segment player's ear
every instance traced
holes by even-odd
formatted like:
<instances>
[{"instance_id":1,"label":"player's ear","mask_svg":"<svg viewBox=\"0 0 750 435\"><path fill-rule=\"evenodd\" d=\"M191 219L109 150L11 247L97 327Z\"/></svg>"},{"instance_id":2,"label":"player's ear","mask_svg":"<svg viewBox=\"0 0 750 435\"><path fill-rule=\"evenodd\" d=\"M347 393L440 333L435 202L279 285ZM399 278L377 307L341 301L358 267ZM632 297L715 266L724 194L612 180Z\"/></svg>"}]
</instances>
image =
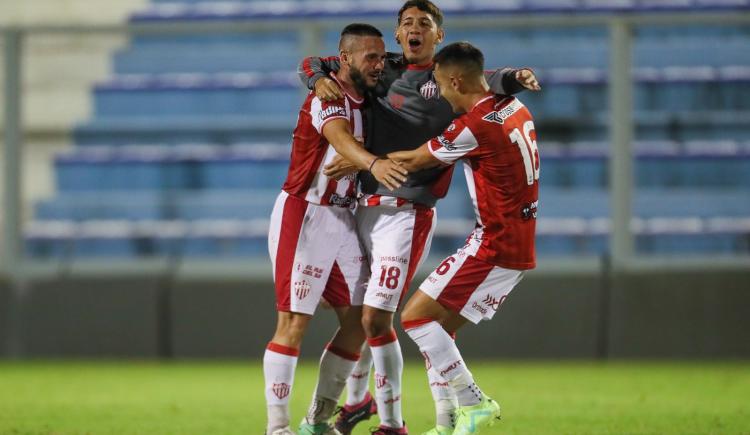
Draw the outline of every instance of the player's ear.
<instances>
[{"instance_id":1,"label":"player's ear","mask_svg":"<svg viewBox=\"0 0 750 435\"><path fill-rule=\"evenodd\" d=\"M395 39L398 45L399 44L400 46L401 42L400 44L400 39L398 33L398 28L394 33Z\"/></svg>"},{"instance_id":2,"label":"player's ear","mask_svg":"<svg viewBox=\"0 0 750 435\"><path fill-rule=\"evenodd\" d=\"M436 43L439 44L443 42L445 35L444 31L442 27L438 27L437 32L437 36Z\"/></svg>"}]
</instances>

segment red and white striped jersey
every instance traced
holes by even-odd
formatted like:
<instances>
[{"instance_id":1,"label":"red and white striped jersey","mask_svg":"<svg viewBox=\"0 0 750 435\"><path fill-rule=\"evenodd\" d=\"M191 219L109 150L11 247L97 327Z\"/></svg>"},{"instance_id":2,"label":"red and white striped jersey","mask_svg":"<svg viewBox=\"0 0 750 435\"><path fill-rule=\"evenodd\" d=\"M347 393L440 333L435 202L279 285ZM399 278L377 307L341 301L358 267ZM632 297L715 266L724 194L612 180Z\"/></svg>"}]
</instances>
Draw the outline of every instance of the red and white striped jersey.
<instances>
[{"instance_id":1,"label":"red and white striped jersey","mask_svg":"<svg viewBox=\"0 0 750 435\"><path fill-rule=\"evenodd\" d=\"M293 134L292 149L288 174L282 189L290 195L304 199L311 203L329 206L354 207L356 198L356 176L352 175L336 180L323 175L323 168L338 154L322 133L325 124L335 119L344 119L349 121L353 135L360 142L364 142L364 128L361 107L364 99L357 99L347 94L342 99L328 102L322 101L310 92L300 110L296 127Z\"/></svg>"},{"instance_id":2,"label":"red and white striped jersey","mask_svg":"<svg viewBox=\"0 0 750 435\"><path fill-rule=\"evenodd\" d=\"M428 146L431 153L438 159L447 164L453 164L459 159L463 159L465 174L476 217L476 228L472 236L481 241L474 255L479 259L504 268L523 270L535 268L535 248L534 243L538 198L538 185L540 164L533 119L526 107L517 98L491 94L481 100L468 112L455 120L442 135L431 140Z\"/></svg>"}]
</instances>

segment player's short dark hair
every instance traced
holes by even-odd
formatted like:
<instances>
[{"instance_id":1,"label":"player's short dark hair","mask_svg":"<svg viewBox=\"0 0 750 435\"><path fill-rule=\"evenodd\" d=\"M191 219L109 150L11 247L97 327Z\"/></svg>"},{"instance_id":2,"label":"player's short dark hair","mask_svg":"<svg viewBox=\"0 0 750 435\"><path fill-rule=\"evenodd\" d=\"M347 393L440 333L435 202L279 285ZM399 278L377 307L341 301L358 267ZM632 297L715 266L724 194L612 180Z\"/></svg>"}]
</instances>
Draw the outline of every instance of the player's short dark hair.
<instances>
[{"instance_id":1,"label":"player's short dark hair","mask_svg":"<svg viewBox=\"0 0 750 435\"><path fill-rule=\"evenodd\" d=\"M437 5L428 0L407 0L404 4L399 11L397 24L400 25L402 16L405 11L410 8L415 7L419 10L428 13L432 16L438 27L442 27L443 21L443 15L441 11Z\"/></svg>"},{"instance_id":2,"label":"player's short dark hair","mask_svg":"<svg viewBox=\"0 0 750 435\"><path fill-rule=\"evenodd\" d=\"M341 49L343 45L344 40L349 36L366 36L383 37L382 33L375 27L369 24L363 23L351 23L342 30L339 45L339 49Z\"/></svg>"},{"instance_id":3,"label":"player's short dark hair","mask_svg":"<svg viewBox=\"0 0 750 435\"><path fill-rule=\"evenodd\" d=\"M444 47L433 57L433 62L445 66L457 66L468 74L482 74L484 69L484 57L482 53L478 48L467 42L455 42Z\"/></svg>"}]
</instances>

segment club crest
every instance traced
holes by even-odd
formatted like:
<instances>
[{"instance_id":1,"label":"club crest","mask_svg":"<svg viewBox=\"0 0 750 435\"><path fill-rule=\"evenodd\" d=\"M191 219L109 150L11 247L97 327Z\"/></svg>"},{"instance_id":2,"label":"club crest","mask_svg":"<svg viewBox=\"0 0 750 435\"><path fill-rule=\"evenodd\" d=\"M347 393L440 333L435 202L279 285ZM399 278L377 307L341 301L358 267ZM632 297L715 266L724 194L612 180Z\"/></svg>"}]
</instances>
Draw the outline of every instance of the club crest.
<instances>
[{"instance_id":1,"label":"club crest","mask_svg":"<svg viewBox=\"0 0 750 435\"><path fill-rule=\"evenodd\" d=\"M309 283L305 280L294 282L294 287L295 293L298 299L303 299L309 294L311 287Z\"/></svg>"},{"instance_id":2,"label":"club crest","mask_svg":"<svg viewBox=\"0 0 750 435\"><path fill-rule=\"evenodd\" d=\"M435 98L437 95L438 88L434 81L430 80L424 84L420 87L420 94L424 97L422 98L428 99Z\"/></svg>"}]
</instances>

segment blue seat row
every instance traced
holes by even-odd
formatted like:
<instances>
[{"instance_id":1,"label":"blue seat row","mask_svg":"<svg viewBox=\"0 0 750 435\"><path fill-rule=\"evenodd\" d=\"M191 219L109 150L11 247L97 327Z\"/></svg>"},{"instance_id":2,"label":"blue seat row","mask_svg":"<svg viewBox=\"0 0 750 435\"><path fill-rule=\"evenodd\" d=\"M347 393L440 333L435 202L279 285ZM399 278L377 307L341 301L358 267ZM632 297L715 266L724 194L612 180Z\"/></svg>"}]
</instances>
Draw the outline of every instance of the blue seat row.
<instances>
[{"instance_id":1,"label":"blue seat row","mask_svg":"<svg viewBox=\"0 0 750 435\"><path fill-rule=\"evenodd\" d=\"M39 220L66 220L75 221L120 219L127 220L167 220L246 219L267 218L270 214L276 196L280 190L280 186L275 188L251 189L230 191L211 190L161 192L140 192L124 191L63 193L51 199L38 202L35 207L35 217ZM704 189L639 189L635 191L633 201L633 214L645 218L662 217L690 217L709 218L713 216L750 217L750 190L741 188L729 189ZM601 189L566 189L549 186L542 188L539 198L539 214L543 217L566 218L601 218L609 215L609 202L608 193ZM437 210L442 219L470 219L473 215L473 208L463 178L457 176L447 197L438 202Z\"/></svg>"},{"instance_id":2,"label":"blue seat row","mask_svg":"<svg viewBox=\"0 0 750 435\"><path fill-rule=\"evenodd\" d=\"M100 147L82 147L57 156L55 160L55 174L58 190L62 192L131 190L138 191L161 191L207 189L237 189L280 188L287 174L290 150L289 144L224 146L205 145ZM651 188L662 187L725 187L729 188L750 187L750 143L721 142L704 142L683 144L654 142L640 142L636 147L635 181L638 186ZM603 143L583 143L566 145L542 142L540 149L542 160L542 181L545 186L599 188L607 185L607 145Z\"/></svg>"},{"instance_id":3,"label":"blue seat row","mask_svg":"<svg viewBox=\"0 0 750 435\"><path fill-rule=\"evenodd\" d=\"M131 258L148 256L195 257L199 258L246 257L266 257L267 253L267 220L211 220L188 223L176 221L155 221L135 223L124 221L111 220L82 222L60 221L34 222L26 231L26 250L33 256L40 258L63 258L112 257ZM729 254L747 253L750 248L750 219L672 219L657 218L642 221L637 230L636 243L638 252L664 254ZM562 256L601 255L607 251L607 232L600 223L583 219L578 222L541 218L538 226L544 229L538 232L536 241L537 251L540 256ZM462 245L466 234L437 231L430 254L438 258L453 252Z\"/></svg>"},{"instance_id":4,"label":"blue seat row","mask_svg":"<svg viewBox=\"0 0 750 435\"><path fill-rule=\"evenodd\" d=\"M114 55L114 70L117 74L200 72L204 73L291 70L297 67L303 55L298 33L293 32L274 32L270 33L207 35L203 38L187 37L136 37L129 46ZM482 49L488 66L531 65L537 68L606 68L608 60L608 36L601 30L599 35L584 39L561 32L553 37L539 37L537 33L521 34L517 32L448 30L448 41L464 40L470 41ZM642 67L697 66L708 65L721 66L750 65L750 54L746 48L750 42L750 37L705 36L689 43L684 40L636 40L633 53L634 65ZM337 54L338 32L326 32L321 55Z\"/></svg>"},{"instance_id":5,"label":"blue seat row","mask_svg":"<svg viewBox=\"0 0 750 435\"><path fill-rule=\"evenodd\" d=\"M356 16L392 16L398 8L398 3L375 1L371 0L358 2L342 1L337 2L310 0L306 1L285 1L263 2L248 1L222 2L186 1L167 4L158 1L148 9L134 14L130 19L135 22L144 22L182 20L202 20L213 19L224 20L253 19L338 18ZM485 0L454 2L441 6L445 15L505 15L523 13L555 12L560 13L642 12L657 13L661 11L689 11L724 10L741 12L750 8L749 0L737 0L730 2L718 0L631 0L612 2L597 0L529 0L522 2L489 2Z\"/></svg>"},{"instance_id":6,"label":"blue seat row","mask_svg":"<svg viewBox=\"0 0 750 435\"><path fill-rule=\"evenodd\" d=\"M279 191L278 189L259 189L247 191L223 191L215 190L193 191L179 191L166 193L121 191L105 192L81 192L60 194L53 198L40 201L35 204L35 219L42 221L66 221L115 220L134 221L179 220L188 221L212 219L267 219L270 215L275 199Z\"/></svg>"},{"instance_id":7,"label":"blue seat row","mask_svg":"<svg viewBox=\"0 0 750 435\"><path fill-rule=\"evenodd\" d=\"M230 74L222 75L185 74L157 76L124 76L96 86L94 97L95 117L101 119L126 118L142 119L148 117L170 118L189 117L220 118L224 116L273 117L296 117L304 91L293 74L264 76L253 74ZM750 111L750 68L716 69L707 66L704 70L685 69L644 70L636 76L649 86L637 86L633 97L636 110L660 112L707 112L713 110ZM606 87L603 82L605 76L601 70L552 70L540 72L541 81L549 85L542 93L526 93L523 97L533 109L537 117L554 116L584 116L599 113L607 108ZM725 79L721 86L715 86L716 82Z\"/></svg>"}]
</instances>

